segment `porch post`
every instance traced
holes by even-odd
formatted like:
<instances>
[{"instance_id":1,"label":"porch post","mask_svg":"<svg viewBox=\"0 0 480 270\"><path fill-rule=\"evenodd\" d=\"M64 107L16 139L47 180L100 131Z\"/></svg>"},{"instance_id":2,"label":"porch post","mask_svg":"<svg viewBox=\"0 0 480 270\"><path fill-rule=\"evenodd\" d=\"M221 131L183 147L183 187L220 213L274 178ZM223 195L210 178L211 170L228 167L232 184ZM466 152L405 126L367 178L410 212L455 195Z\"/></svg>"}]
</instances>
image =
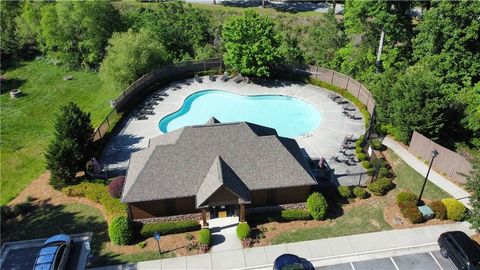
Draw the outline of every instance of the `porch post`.
<instances>
[{"instance_id":1,"label":"porch post","mask_svg":"<svg viewBox=\"0 0 480 270\"><path fill-rule=\"evenodd\" d=\"M208 224L206 218L206 212L205 208L202 208L202 227L204 227L208 226Z\"/></svg>"},{"instance_id":2,"label":"porch post","mask_svg":"<svg viewBox=\"0 0 480 270\"><path fill-rule=\"evenodd\" d=\"M240 205L240 214L239 221L241 222L245 222L245 207L243 203L241 204Z\"/></svg>"}]
</instances>

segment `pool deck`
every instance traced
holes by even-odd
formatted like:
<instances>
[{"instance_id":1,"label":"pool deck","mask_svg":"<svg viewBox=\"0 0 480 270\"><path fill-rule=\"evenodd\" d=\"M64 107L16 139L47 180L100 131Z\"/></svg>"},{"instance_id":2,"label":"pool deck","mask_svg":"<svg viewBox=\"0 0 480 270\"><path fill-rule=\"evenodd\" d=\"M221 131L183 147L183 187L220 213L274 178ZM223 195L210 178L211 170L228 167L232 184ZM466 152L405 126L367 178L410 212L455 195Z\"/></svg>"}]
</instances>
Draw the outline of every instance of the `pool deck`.
<instances>
[{"instance_id":1,"label":"pool deck","mask_svg":"<svg viewBox=\"0 0 480 270\"><path fill-rule=\"evenodd\" d=\"M243 95L263 95L267 94L286 95L298 98L311 104L320 112L322 118L319 126L310 133L295 138L300 147L312 158L324 157L330 167L334 169L334 175L336 180L345 185L357 184L361 179L358 174L365 171L361 166L348 166L342 163L337 163L331 158L337 155L344 138L348 133L357 138L365 132L365 124L363 119L350 119L342 115L342 106L330 100L327 95L332 91L312 85L282 81L268 81L257 83L237 83L232 80L225 82L218 80L210 82L207 77L202 77L202 84L191 79L177 82L164 88L168 96L152 109L156 115L149 115L147 120L138 120L132 117L127 117L119 124L120 128L117 134L110 140L102 154L101 161L107 171L124 171L127 167L130 153L146 148L150 139L163 134L158 127L159 122L163 117L180 109L186 97L201 90L215 89ZM175 90L175 86L180 88Z\"/></svg>"}]
</instances>

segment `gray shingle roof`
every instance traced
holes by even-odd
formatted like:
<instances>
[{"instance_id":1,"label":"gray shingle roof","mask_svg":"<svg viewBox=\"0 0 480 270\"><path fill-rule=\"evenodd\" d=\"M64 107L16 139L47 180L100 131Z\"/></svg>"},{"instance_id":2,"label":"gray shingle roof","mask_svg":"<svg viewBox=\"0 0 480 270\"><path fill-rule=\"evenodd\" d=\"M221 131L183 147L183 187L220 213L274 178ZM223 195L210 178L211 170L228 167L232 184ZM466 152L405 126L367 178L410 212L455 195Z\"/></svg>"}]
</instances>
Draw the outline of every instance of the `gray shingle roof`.
<instances>
[{"instance_id":1,"label":"gray shingle roof","mask_svg":"<svg viewBox=\"0 0 480 270\"><path fill-rule=\"evenodd\" d=\"M190 126L174 131L174 135L165 134L151 140L148 148L132 154L128 169L122 200L124 203L196 196L199 189L210 170L213 162L218 156L249 190L256 190L287 187L312 185L316 184L311 172L295 140L277 136L274 129L264 127L244 122L237 123L218 123L199 126ZM232 189L234 193L240 191Z\"/></svg>"},{"instance_id":2,"label":"gray shingle roof","mask_svg":"<svg viewBox=\"0 0 480 270\"><path fill-rule=\"evenodd\" d=\"M216 156L208 172L200 186L196 194L196 206L199 207L205 206L209 198L218 190L223 187L235 195L239 198L239 203L246 203L250 201L250 197L248 188L246 186L230 167L223 161L221 157Z\"/></svg>"}]
</instances>

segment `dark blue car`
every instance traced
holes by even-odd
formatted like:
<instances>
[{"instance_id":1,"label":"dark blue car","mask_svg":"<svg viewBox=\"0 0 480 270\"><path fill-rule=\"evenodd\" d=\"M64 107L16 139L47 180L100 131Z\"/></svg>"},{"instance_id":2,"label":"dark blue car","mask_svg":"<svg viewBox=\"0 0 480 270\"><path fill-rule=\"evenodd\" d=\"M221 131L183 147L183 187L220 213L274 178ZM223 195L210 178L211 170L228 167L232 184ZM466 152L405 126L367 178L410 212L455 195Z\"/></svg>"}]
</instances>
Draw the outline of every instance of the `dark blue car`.
<instances>
[{"instance_id":1,"label":"dark blue car","mask_svg":"<svg viewBox=\"0 0 480 270\"><path fill-rule=\"evenodd\" d=\"M291 254L283 254L276 259L274 263L274 270L302 270L306 269L303 264L302 259L295 255Z\"/></svg>"},{"instance_id":2,"label":"dark blue car","mask_svg":"<svg viewBox=\"0 0 480 270\"><path fill-rule=\"evenodd\" d=\"M69 254L73 247L73 242L70 236L64 234L60 234L51 237L46 240L39 252L37 256L33 270L65 270Z\"/></svg>"}]
</instances>

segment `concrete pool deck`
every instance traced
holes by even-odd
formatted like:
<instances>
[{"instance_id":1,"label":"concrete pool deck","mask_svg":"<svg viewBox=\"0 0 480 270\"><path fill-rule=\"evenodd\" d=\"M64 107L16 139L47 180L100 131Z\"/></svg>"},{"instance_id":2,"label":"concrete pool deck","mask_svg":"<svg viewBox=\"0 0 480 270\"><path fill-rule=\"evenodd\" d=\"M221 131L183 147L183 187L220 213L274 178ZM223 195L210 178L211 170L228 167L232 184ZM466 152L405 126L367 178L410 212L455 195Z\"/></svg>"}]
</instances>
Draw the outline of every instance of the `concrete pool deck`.
<instances>
[{"instance_id":1,"label":"concrete pool deck","mask_svg":"<svg viewBox=\"0 0 480 270\"><path fill-rule=\"evenodd\" d=\"M343 163L337 163L331 158L337 156L345 136L350 133L357 138L365 132L365 124L363 119L350 119L342 115L342 106L327 98L331 91L312 85L282 81L268 81L257 83L236 83L231 79L225 83L218 79L211 83L207 77L202 77L202 83L197 82L193 79L178 81L164 88L168 95L153 108L155 115L149 115L147 120L138 120L132 117L126 117L120 124L119 133L112 137L102 153L101 161L104 165L104 169L108 171L124 171L127 167L130 153L146 148L150 139L163 134L158 127L160 120L164 117L180 109L185 99L190 95L201 90L214 89L244 95L263 95L267 94L286 95L298 98L311 104L320 112L322 119L319 126L310 133L295 138L300 147L312 158L324 157L329 165L333 170L337 180L343 184L353 185L362 180L360 174L365 170L359 166L348 166Z\"/></svg>"}]
</instances>

